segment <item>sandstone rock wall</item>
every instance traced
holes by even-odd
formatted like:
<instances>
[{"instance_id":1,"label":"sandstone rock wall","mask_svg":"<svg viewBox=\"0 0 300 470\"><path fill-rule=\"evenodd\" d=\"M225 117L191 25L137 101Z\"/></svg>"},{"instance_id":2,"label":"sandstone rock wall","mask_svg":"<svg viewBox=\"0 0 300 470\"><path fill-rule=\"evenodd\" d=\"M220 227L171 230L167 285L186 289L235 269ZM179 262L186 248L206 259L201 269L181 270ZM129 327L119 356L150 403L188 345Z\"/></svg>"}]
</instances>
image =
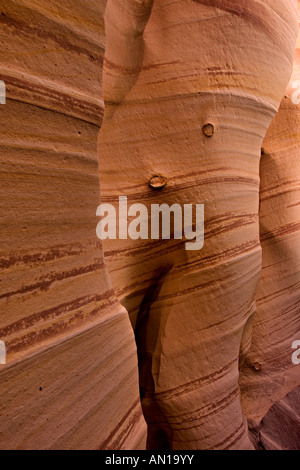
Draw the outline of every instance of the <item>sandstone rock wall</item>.
<instances>
[{"instance_id":1,"label":"sandstone rock wall","mask_svg":"<svg viewBox=\"0 0 300 470\"><path fill-rule=\"evenodd\" d=\"M0 234L0 340L7 344L7 365L0 365L0 449L145 449L147 431L141 404L148 424L148 448L199 449L297 448L299 421L299 369L291 363L291 341L300 339L299 258L299 106L292 102L294 80L300 80L298 50L295 58L294 72L278 113L265 137L291 75L296 31L296 0L177 0L169 3L162 0L109 0L105 16L107 45L104 30L105 1L69 0L0 0L0 77L7 85L7 104L0 106L1 229ZM105 259L96 232L96 209L100 202L100 173L102 202L116 202L119 195L127 195L130 203L205 203L206 219L205 246L199 253L187 252L179 241L109 241L104 244ZM150 179L157 174L167 178L167 184L161 192L148 187ZM213 136L206 135L203 125L213 125Z\"/></svg>"},{"instance_id":2,"label":"sandstone rock wall","mask_svg":"<svg viewBox=\"0 0 300 470\"><path fill-rule=\"evenodd\" d=\"M300 338L300 226L299 209L300 187L299 183L300 167L300 105L296 103L295 89L292 85L299 79L299 48L295 55L294 72L278 112L269 129L263 144L263 152L260 169L260 237L262 248L262 272L257 295L257 308L253 326L252 345L241 375L241 382L244 405L250 418L258 423L272 405L300 384L299 366L294 365L292 361L292 344ZM255 370L255 364L259 364L259 370Z\"/></svg>"},{"instance_id":3,"label":"sandstone rock wall","mask_svg":"<svg viewBox=\"0 0 300 470\"><path fill-rule=\"evenodd\" d=\"M101 83L102 61L105 43L103 21L104 1L0 1L0 78L6 82L8 102L0 107L1 232L0 237L0 339L6 342L7 366L0 366L0 449L143 448L146 430L140 407L135 343L127 313L119 303L110 285L103 260L101 244L96 235L96 209L100 201L97 152L97 138L103 114Z\"/></svg>"},{"instance_id":4,"label":"sandstone rock wall","mask_svg":"<svg viewBox=\"0 0 300 470\"><path fill-rule=\"evenodd\" d=\"M161 0L134 3L110 0L105 16L107 45L104 63L103 87L106 110L99 140L100 175L103 200L117 205L118 195L127 195L129 203L145 203L150 211L151 204L205 203L205 245L201 252L185 252L183 241L109 241L104 245L111 279L119 297L127 308L136 331L143 408L149 426L148 447L169 446L173 449L251 449L239 391L239 371L250 346L257 291L261 270L261 248L258 211L260 182L259 173L262 143L268 128L275 115L291 75L297 28L296 2L286 2L182 1L166 3ZM152 190L148 183L155 174L167 178L167 185L160 191ZM298 315L290 332L294 336L299 329ZM293 276L298 277L297 265L292 266ZM212 131L209 137L205 131L207 123ZM255 366L248 355L249 368ZM297 293L288 302L296 302ZM255 408L257 403L252 398L251 405Z\"/></svg>"},{"instance_id":5,"label":"sandstone rock wall","mask_svg":"<svg viewBox=\"0 0 300 470\"><path fill-rule=\"evenodd\" d=\"M300 450L300 389L299 387L295 389L282 399L275 403L264 417L257 427L250 428L251 433L256 450Z\"/></svg>"},{"instance_id":6,"label":"sandstone rock wall","mask_svg":"<svg viewBox=\"0 0 300 470\"><path fill-rule=\"evenodd\" d=\"M300 186L299 182L300 168L300 104L299 99L300 59L299 53L300 43L299 35L294 58L293 74L284 96L279 110L268 131L263 144L263 152L260 169L260 237L262 248L262 272L257 295L257 308L253 327L252 344L241 374L240 381L244 408L252 428L259 432L259 442L262 447L268 449L298 449L300 441L298 409L300 376L299 367L292 362L291 357L293 352L292 344L300 339L300 226L299 222Z\"/></svg>"}]
</instances>

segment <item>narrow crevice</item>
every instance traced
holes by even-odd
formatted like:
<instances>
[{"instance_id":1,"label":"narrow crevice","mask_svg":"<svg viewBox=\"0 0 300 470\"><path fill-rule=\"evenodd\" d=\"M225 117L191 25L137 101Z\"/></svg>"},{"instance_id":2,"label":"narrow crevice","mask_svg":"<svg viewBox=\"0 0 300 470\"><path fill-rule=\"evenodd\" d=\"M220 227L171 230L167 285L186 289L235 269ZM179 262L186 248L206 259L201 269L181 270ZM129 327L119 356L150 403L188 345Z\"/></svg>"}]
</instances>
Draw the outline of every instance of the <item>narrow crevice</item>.
<instances>
[{"instance_id":1,"label":"narrow crevice","mask_svg":"<svg viewBox=\"0 0 300 470\"><path fill-rule=\"evenodd\" d=\"M153 328L153 325L150 326L149 318L151 309L159 294L165 279L173 265L168 265L163 268L157 281L149 286L140 305L137 317L135 329L135 336L137 348L140 392L141 403L145 419L148 426L148 435L147 446L148 450L170 450L169 437L170 432L168 424L155 401L155 385L152 373L152 360L154 351L149 347L149 343L156 344L159 334L159 327Z\"/></svg>"}]
</instances>

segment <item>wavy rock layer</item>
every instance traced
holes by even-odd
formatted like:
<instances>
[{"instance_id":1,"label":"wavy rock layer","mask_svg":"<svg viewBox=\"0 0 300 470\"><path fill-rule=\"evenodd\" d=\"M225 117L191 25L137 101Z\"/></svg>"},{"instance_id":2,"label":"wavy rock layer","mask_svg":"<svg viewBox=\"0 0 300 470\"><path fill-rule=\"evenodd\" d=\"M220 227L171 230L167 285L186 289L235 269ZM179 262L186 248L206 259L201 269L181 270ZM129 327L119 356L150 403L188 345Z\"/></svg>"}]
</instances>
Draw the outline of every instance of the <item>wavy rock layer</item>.
<instances>
[{"instance_id":1,"label":"wavy rock layer","mask_svg":"<svg viewBox=\"0 0 300 470\"><path fill-rule=\"evenodd\" d=\"M275 403L257 427L251 429L251 433L256 450L300 450L300 387L298 387L281 400Z\"/></svg>"},{"instance_id":2,"label":"wavy rock layer","mask_svg":"<svg viewBox=\"0 0 300 470\"><path fill-rule=\"evenodd\" d=\"M291 97L295 90L289 88L278 113L270 128L264 143L265 152L261 164L261 203L260 216L261 238L263 250L263 269L257 296L257 310L254 323L252 344L241 379L247 409L250 417L260 420L271 405L294 387L300 384L299 368L292 365L292 342L299 340L300 308L300 225L299 220L300 188L299 184L300 160L299 156L300 134L300 106L292 103ZM251 366L255 363L260 363L261 369L258 374Z\"/></svg>"},{"instance_id":3,"label":"wavy rock layer","mask_svg":"<svg viewBox=\"0 0 300 470\"><path fill-rule=\"evenodd\" d=\"M0 339L5 341L7 349L7 366L0 366L0 449L51 449L144 448L146 430L139 399L136 350L132 330L127 313L119 303L110 285L103 260L101 244L96 236L96 208L100 202L97 154L97 137L103 114L103 102L101 98L101 74L104 43L103 12L106 2L19 1L0 1L0 40L1 44L0 77L7 85L7 104L0 107L1 175L0 202L1 212L0 264L1 268L0 297Z\"/></svg>"},{"instance_id":4,"label":"wavy rock layer","mask_svg":"<svg viewBox=\"0 0 300 470\"><path fill-rule=\"evenodd\" d=\"M259 169L262 141L278 107L291 74L297 27L296 1L235 2L230 0L208 1L204 0L164 2L160 0L137 2L110 0L106 12L107 47L104 63L103 87L106 109L99 141L100 175L103 201L117 204L119 195L128 195L128 203L144 203L148 208L155 203L205 204L205 247L199 252L186 252L183 241L108 241L105 246L110 275L117 294L129 311L135 330L139 356L140 381L144 413L149 425L148 448L167 447L174 449L252 449L240 400L239 368L249 348L257 288L261 269L261 252L258 211L259 199ZM154 174L167 178L167 186L161 191L152 190L148 184ZM209 139L202 131L206 122L214 126L214 134Z\"/></svg>"},{"instance_id":5,"label":"wavy rock layer","mask_svg":"<svg viewBox=\"0 0 300 470\"><path fill-rule=\"evenodd\" d=\"M299 216L300 194L300 155L299 151L300 141L300 106L299 102L300 58L300 37L299 35L294 62L294 71L279 110L269 129L263 144L264 152L261 160L260 175L261 180L260 199L260 236L263 254L261 278L257 294L257 309L254 322L252 344L241 375L241 384L244 407L252 425L258 425L271 406L300 384L299 366L292 364L292 344L300 339L300 223ZM259 370L255 370L254 364L259 364ZM267 415L270 420L272 411Z\"/></svg>"},{"instance_id":6,"label":"wavy rock layer","mask_svg":"<svg viewBox=\"0 0 300 470\"><path fill-rule=\"evenodd\" d=\"M240 449L255 448L295 448L299 423L299 389L284 397L299 384L299 372L290 362L291 343L299 331L299 252L297 161L299 107L292 106L290 88L263 144L265 151L260 166L260 150L265 133L278 107L290 75L296 29L296 3L291 0L238 1L232 0L143 0L110 0L105 17L107 42L102 90L107 104L99 144L100 171L104 202L116 202L119 195L129 195L129 203L206 203L205 248L200 252L186 252L181 241L118 241L106 243L107 261L114 291L110 283L99 240L95 237L96 208L100 202L96 140L104 111L101 88L101 73L105 42L103 17L106 1L0 0L1 43L0 78L7 84L7 104L0 107L1 176L0 291L0 337L7 345L7 366L0 365L0 449L145 449L146 428L140 405L136 347L128 316L118 299L127 307L134 328L139 356L140 388L144 412L149 426L148 448L215 449ZM161 191L149 189L148 181L157 174L167 177L167 186ZM209 121L215 128L211 139L202 133L202 126ZM257 306L252 343L249 353L252 319ZM260 175L261 179L260 232L258 213ZM263 252L261 284L257 293L261 264L261 239ZM251 424L251 443L248 435L246 418ZM286 428L291 430L289 442L285 438ZM239 367L246 358L239 380Z\"/></svg>"}]
</instances>

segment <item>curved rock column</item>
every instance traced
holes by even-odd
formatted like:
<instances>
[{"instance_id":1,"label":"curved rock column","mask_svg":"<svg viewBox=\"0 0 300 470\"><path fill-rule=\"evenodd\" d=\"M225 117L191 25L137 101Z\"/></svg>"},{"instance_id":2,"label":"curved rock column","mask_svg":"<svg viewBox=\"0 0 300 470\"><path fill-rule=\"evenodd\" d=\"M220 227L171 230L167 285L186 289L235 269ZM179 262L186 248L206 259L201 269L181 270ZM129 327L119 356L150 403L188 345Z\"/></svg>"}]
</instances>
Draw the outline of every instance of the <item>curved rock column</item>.
<instances>
[{"instance_id":1,"label":"curved rock column","mask_svg":"<svg viewBox=\"0 0 300 470\"><path fill-rule=\"evenodd\" d=\"M113 286L129 312L135 329L139 355L140 379L143 408L149 427L148 448L195 449L251 449L241 404L238 382L240 365L250 345L252 317L255 311L255 297L261 269L261 252L258 215L259 197L259 169L262 141L277 110L291 74L297 27L296 2L292 0L262 1L205 0L149 1L109 0L105 16L106 24L107 46L104 64L104 97L106 104L105 118L99 139L100 174L102 201L118 204L118 196L128 196L128 203L159 204L205 204L205 245L201 251L186 251L184 241L172 240L119 240L106 242L105 251ZM167 178L167 185L161 190L153 190L148 183L155 174Z\"/></svg>"},{"instance_id":2,"label":"curved rock column","mask_svg":"<svg viewBox=\"0 0 300 470\"><path fill-rule=\"evenodd\" d=\"M245 411L252 424L257 426L272 405L300 385L300 366L293 363L292 359L294 342L300 341L300 209L300 58L300 44L299 37L294 60L294 71L284 96L278 113L270 126L263 144L263 152L260 169L261 186L260 193L260 235L263 257L261 278L257 294L257 310L253 327L252 345L243 368L240 380Z\"/></svg>"}]
</instances>

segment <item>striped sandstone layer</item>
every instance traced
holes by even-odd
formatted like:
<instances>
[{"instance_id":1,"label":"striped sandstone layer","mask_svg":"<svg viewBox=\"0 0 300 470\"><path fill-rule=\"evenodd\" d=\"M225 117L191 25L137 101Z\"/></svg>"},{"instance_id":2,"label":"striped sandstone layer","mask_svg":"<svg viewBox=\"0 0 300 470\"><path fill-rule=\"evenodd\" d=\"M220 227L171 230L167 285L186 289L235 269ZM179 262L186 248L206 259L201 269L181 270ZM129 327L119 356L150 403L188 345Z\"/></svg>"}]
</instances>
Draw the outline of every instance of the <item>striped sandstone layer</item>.
<instances>
[{"instance_id":1,"label":"striped sandstone layer","mask_svg":"<svg viewBox=\"0 0 300 470\"><path fill-rule=\"evenodd\" d=\"M260 199L260 236L263 254L261 278L257 294L257 308L253 328L252 344L241 375L242 394L245 411L252 424L257 426L272 405L300 385L299 367L292 362L292 344L300 339L300 178L300 106L299 102L300 58L300 37L299 35L294 61L294 71L279 110L268 131L263 144L264 152L261 159L260 176L261 180ZM259 364L258 370L254 369L253 364Z\"/></svg>"},{"instance_id":2,"label":"striped sandstone layer","mask_svg":"<svg viewBox=\"0 0 300 470\"><path fill-rule=\"evenodd\" d=\"M282 399L275 403L257 427L252 429L251 432L255 446L257 450L300 450L300 386L291 392Z\"/></svg>"},{"instance_id":3,"label":"striped sandstone layer","mask_svg":"<svg viewBox=\"0 0 300 470\"><path fill-rule=\"evenodd\" d=\"M130 314L139 348L142 399L149 426L149 447L196 448L246 448L250 446L239 402L237 361L244 357L250 341L250 328L243 328L254 303L260 261L257 224L259 155L262 138L282 95L291 61L294 20L290 17L293 1L254 2L212 0L155 2L149 22L151 2L110 1L106 16L108 43L104 73L104 93L107 101L105 125L99 139L100 174L106 174L102 183L103 200L114 201L118 195L129 195L132 201L206 203L206 248L195 257L173 242L114 242L107 245L107 258L113 286ZM126 312L120 305L108 279L100 242L95 236L95 209L100 202L96 142L104 108L101 91L101 71L105 44L103 17L106 2L25 0L0 1L1 40L0 77L7 85L7 105L0 107L1 182L0 285L0 337L7 345L7 366L0 366L0 449L130 449L145 448L146 430L138 397L136 347ZM263 145L260 219L266 223L262 230L263 268L253 333L253 345L245 361L241 381L244 411L258 440L258 448L294 448L296 443L284 438L285 429L298 429L298 389L283 399L299 382L299 374L290 361L291 344L299 329L297 277L299 270L297 190L298 107L291 104L292 91L290 87ZM160 171L169 181L162 194L149 189L147 180ZM215 125L215 134L210 140L202 134L202 123L209 121ZM298 79L297 52L293 80ZM132 13L137 20L133 31Z\"/></svg>"},{"instance_id":4,"label":"striped sandstone layer","mask_svg":"<svg viewBox=\"0 0 300 470\"><path fill-rule=\"evenodd\" d=\"M105 43L103 17L105 2L74 1L0 0L0 7L0 79L5 81L7 90L7 105L0 107L1 183L0 191L1 221L0 248L0 339L7 344L7 366L0 366L0 449L92 449L105 448L136 449L145 447L146 429L139 398L136 349L134 337L127 313L118 301L108 279L100 242L96 236L96 208L100 202L97 151L97 137L103 114L101 83L102 63Z\"/></svg>"},{"instance_id":5,"label":"striped sandstone layer","mask_svg":"<svg viewBox=\"0 0 300 470\"><path fill-rule=\"evenodd\" d=\"M128 202L150 205L154 203L205 204L205 247L199 252L185 252L184 242L174 241L127 240L107 241L104 246L111 279L118 296L129 312L135 331L139 357L140 382L143 408L149 427L148 448L195 449L252 449L248 435L246 418L241 407L239 384L239 367L249 349L257 288L261 270L261 252L258 211L259 203L259 168L262 143L266 132L278 108L292 71L293 56L297 32L297 2L290 0L238 1L227 0L149 1L109 0L105 16L107 47L104 61L103 90L106 108L99 140L100 175L102 201L117 204L119 195L128 196ZM161 191L151 189L148 182L155 174L167 178L167 186ZM214 134L210 139L201 131L206 123L214 125Z\"/></svg>"}]
</instances>

